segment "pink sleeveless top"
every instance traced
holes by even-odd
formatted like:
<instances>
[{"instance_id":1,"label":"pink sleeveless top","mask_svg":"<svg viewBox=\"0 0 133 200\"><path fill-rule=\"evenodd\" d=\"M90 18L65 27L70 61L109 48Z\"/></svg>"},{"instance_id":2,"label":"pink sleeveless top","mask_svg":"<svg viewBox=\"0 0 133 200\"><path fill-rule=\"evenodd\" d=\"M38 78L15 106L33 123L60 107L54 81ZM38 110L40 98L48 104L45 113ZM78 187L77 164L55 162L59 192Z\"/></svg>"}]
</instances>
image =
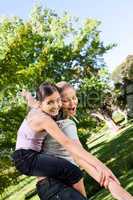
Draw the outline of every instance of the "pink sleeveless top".
<instances>
[{"instance_id":1,"label":"pink sleeveless top","mask_svg":"<svg viewBox=\"0 0 133 200\"><path fill-rule=\"evenodd\" d=\"M43 141L47 134L44 130L43 134L42 132L38 133L33 130L28 124L27 120L25 118L21 125L18 131L17 138L16 146L16 150L21 149L31 149L39 152L42 148Z\"/></svg>"}]
</instances>

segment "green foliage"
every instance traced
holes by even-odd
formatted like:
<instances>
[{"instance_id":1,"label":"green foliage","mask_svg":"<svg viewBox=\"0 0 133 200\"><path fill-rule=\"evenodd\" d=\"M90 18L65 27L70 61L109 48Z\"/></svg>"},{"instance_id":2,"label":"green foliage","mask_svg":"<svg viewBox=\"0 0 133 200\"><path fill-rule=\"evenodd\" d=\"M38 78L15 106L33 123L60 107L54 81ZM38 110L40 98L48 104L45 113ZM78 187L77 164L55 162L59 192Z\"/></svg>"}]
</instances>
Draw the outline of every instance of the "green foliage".
<instances>
[{"instance_id":1,"label":"green foliage","mask_svg":"<svg viewBox=\"0 0 133 200\"><path fill-rule=\"evenodd\" d=\"M128 118L131 119L133 118L133 84L133 55L128 55L126 58L120 65L115 68L112 74L112 79L114 80L115 84L115 91L117 91L116 96L117 96L118 104L121 105L122 109L125 109L126 107Z\"/></svg>"},{"instance_id":2,"label":"green foliage","mask_svg":"<svg viewBox=\"0 0 133 200\"><path fill-rule=\"evenodd\" d=\"M0 166L1 170L0 175L1 184L0 185L0 192L1 194L4 190L6 188L10 185L16 183L17 179L17 178L20 174L14 170L13 165L11 158L11 154L13 153L16 141L16 134L18 127L19 129L20 124L23 119L26 112L25 108L23 107L16 107L12 106L9 110L9 107L4 110L0 114L0 128L1 126L0 135Z\"/></svg>"},{"instance_id":3,"label":"green foliage","mask_svg":"<svg viewBox=\"0 0 133 200\"><path fill-rule=\"evenodd\" d=\"M79 109L78 116L79 116L81 120L82 118L80 113L84 112L84 119L82 120L83 122L87 120L92 121L92 126L91 125L91 124L88 126L93 128L94 126L94 119L90 118L90 114L92 115L98 112L102 114L109 114L107 113L112 112L112 106L114 103L114 96L112 85L109 78L109 74L106 68L104 67L100 69L97 72L91 73L91 77L84 77L81 81L80 88L78 92L79 100ZM95 119L96 126L100 126L101 128L102 122L101 124L99 118L98 117L96 121ZM105 109L102 108L106 108L106 113L105 113Z\"/></svg>"},{"instance_id":4,"label":"green foliage","mask_svg":"<svg viewBox=\"0 0 133 200\"><path fill-rule=\"evenodd\" d=\"M128 55L124 61L125 62L123 62L115 68L112 74L112 78L116 83L120 82L119 83L124 81L124 79L133 80L133 55Z\"/></svg>"}]
</instances>

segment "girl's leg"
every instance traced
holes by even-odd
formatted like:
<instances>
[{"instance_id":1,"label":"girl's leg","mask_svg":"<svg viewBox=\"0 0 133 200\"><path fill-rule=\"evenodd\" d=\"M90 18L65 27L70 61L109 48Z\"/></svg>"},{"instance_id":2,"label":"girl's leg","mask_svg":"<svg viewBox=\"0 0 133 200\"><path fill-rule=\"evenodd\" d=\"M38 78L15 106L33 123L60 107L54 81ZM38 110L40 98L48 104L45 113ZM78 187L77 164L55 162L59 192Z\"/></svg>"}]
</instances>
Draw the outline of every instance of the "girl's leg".
<instances>
[{"instance_id":1,"label":"girl's leg","mask_svg":"<svg viewBox=\"0 0 133 200\"><path fill-rule=\"evenodd\" d=\"M51 177L61 181L66 184L68 185L72 185L76 183L82 178L83 174L79 168L77 166L62 158L59 158L52 156L47 155L43 153L41 154L37 154L34 159L33 159L31 164L30 169L29 175L38 176L42 176Z\"/></svg>"},{"instance_id":2,"label":"girl's leg","mask_svg":"<svg viewBox=\"0 0 133 200\"><path fill-rule=\"evenodd\" d=\"M48 177L52 177L65 183L70 186L71 186L83 195L86 196L85 190L83 186L83 181L81 180L82 176L82 173L79 168L71 163L64 159L50 156L47 156L47 155L43 153L44 154L39 154L37 157L37 161L36 159L34 164L33 162L34 168L33 166L34 170L32 171L32 175L39 175L36 173L41 173L43 175ZM37 172L36 168L37 169L40 170Z\"/></svg>"},{"instance_id":3,"label":"girl's leg","mask_svg":"<svg viewBox=\"0 0 133 200\"><path fill-rule=\"evenodd\" d=\"M15 163L17 169L23 174L31 176L35 176L52 177L61 181L67 185L69 185L71 186L78 191L85 195L85 193L84 191L80 180L81 180L83 174L78 167L74 165L68 161L64 159L55 157L53 156L47 155L43 153L39 153L32 150L17 150L13 156L13 159ZM41 179L45 179L43 178L41 177Z\"/></svg>"}]
</instances>

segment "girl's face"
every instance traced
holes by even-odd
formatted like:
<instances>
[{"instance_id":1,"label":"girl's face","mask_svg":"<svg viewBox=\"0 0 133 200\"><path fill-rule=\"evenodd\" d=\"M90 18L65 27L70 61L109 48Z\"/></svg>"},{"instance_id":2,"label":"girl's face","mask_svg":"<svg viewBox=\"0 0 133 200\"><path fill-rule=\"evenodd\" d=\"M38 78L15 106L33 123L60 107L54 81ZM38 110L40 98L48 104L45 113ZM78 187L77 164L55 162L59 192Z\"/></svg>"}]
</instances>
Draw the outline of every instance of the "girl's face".
<instances>
[{"instance_id":1,"label":"girl's face","mask_svg":"<svg viewBox=\"0 0 133 200\"><path fill-rule=\"evenodd\" d=\"M62 106L63 110L66 114L66 115L70 117L70 116L74 116L76 113L77 106L78 102L78 99L76 95L76 91L72 88L68 87L69 88L64 89L64 92L63 90L61 97L62 95Z\"/></svg>"},{"instance_id":2,"label":"girl's face","mask_svg":"<svg viewBox=\"0 0 133 200\"><path fill-rule=\"evenodd\" d=\"M58 115L58 113L62 105L62 103L60 95L56 90L53 94L47 97L45 97L45 99L41 102L40 106L41 110L47 113L52 116L54 116Z\"/></svg>"}]
</instances>

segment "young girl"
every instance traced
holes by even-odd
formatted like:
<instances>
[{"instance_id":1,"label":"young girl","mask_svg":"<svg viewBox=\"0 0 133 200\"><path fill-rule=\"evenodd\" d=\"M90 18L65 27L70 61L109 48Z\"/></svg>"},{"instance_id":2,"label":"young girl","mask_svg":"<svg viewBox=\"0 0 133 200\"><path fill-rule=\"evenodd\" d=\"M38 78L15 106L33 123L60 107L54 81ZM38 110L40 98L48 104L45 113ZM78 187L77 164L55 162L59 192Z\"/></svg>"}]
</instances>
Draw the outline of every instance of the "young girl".
<instances>
[{"instance_id":1,"label":"young girl","mask_svg":"<svg viewBox=\"0 0 133 200\"><path fill-rule=\"evenodd\" d=\"M70 85L66 83L61 83L57 85L62 87L62 99L64 112L66 112L67 116L74 116L76 112L77 103L77 99L76 94L74 88ZM111 192L114 197L115 198L121 200L133 199L131 195L127 192L114 180L113 180L111 176L109 177L108 188L110 192ZM84 161L86 160L80 159L78 158L77 162L94 178L99 182L100 182L99 175L98 177L98 172L95 167L91 165L89 167L88 164ZM68 123L69 126L65 128L67 129L66 130L70 131L70 126ZM78 140L75 142L79 144L79 141ZM105 182L104 185L105 187Z\"/></svg>"},{"instance_id":2,"label":"young girl","mask_svg":"<svg viewBox=\"0 0 133 200\"><path fill-rule=\"evenodd\" d=\"M60 109L62 104L60 95L56 86L52 84L42 83L37 92L37 99L40 103L39 108L37 109L32 109L28 114L22 123L18 131L16 146L16 149L13 155L13 159L16 167L20 172L26 175L33 176L45 176L54 178L59 180L68 185L73 185L79 181L82 177L82 173L77 166L71 163L64 159L59 158L42 153L41 149L42 147L43 141L47 135L46 129L40 129L40 123L35 119L38 115L42 119L43 117L44 123L47 129L47 120L51 119L55 123L52 119L52 117L55 117L58 113ZM35 120L35 123L32 122ZM61 133L56 133L59 134Z\"/></svg>"}]
</instances>

